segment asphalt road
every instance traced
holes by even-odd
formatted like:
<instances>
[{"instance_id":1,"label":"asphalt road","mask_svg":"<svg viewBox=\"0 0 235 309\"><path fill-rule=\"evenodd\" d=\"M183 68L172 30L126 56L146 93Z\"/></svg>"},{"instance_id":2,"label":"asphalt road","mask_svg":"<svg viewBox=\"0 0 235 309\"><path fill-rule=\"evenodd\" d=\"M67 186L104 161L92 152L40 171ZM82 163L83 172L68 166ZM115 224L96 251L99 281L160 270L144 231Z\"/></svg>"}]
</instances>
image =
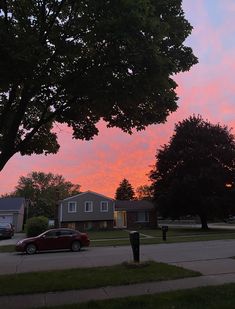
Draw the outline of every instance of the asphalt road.
<instances>
[{"instance_id":1,"label":"asphalt road","mask_svg":"<svg viewBox=\"0 0 235 309\"><path fill-rule=\"evenodd\" d=\"M153 260L181 266L187 268L200 271L204 274L235 273L235 260L230 257L235 256L235 240L216 240L214 241L207 241L179 243L169 244L168 243L155 245L142 245L140 249L141 255L141 261L148 260ZM0 274L5 274L46 270L61 269L81 267L107 266L121 263L125 261L131 261L133 258L132 251L130 246L122 246L118 247L107 247L87 248L78 253L72 252L60 252L40 253L30 256L19 253L0 253Z\"/></svg>"}]
</instances>

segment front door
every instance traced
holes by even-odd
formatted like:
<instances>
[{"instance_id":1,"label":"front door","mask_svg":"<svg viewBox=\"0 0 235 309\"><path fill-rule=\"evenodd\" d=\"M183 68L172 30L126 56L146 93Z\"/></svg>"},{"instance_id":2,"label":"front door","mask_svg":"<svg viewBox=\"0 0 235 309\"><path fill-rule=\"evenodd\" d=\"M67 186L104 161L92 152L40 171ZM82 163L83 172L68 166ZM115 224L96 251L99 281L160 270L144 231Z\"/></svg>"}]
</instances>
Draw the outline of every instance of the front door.
<instances>
[{"instance_id":1,"label":"front door","mask_svg":"<svg viewBox=\"0 0 235 309\"><path fill-rule=\"evenodd\" d=\"M114 227L119 228L125 228L127 227L126 220L126 211L115 211L114 214Z\"/></svg>"}]
</instances>

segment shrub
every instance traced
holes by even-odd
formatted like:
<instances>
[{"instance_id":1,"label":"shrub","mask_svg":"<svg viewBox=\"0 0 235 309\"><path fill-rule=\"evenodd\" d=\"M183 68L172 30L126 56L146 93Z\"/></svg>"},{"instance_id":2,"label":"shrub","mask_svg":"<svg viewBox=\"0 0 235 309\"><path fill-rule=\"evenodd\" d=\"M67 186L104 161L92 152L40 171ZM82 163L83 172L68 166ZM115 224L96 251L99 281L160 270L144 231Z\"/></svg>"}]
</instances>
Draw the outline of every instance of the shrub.
<instances>
[{"instance_id":1,"label":"shrub","mask_svg":"<svg viewBox=\"0 0 235 309\"><path fill-rule=\"evenodd\" d=\"M36 236L40 234L48 229L48 218L41 216L37 217L33 217L27 220L26 225L26 232L28 237L32 237Z\"/></svg>"}]
</instances>

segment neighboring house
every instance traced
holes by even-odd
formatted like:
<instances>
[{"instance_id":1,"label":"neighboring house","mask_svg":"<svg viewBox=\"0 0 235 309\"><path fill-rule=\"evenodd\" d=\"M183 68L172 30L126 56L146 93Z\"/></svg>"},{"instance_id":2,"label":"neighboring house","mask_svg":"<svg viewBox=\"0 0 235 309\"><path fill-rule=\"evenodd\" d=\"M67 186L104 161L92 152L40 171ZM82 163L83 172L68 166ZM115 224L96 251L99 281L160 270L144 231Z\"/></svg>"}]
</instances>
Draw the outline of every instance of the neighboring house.
<instances>
[{"instance_id":1,"label":"neighboring house","mask_svg":"<svg viewBox=\"0 0 235 309\"><path fill-rule=\"evenodd\" d=\"M101 194L90 191L88 191L65 199L59 202L58 212L59 224L62 227L68 227L82 230L97 229L129 228L152 227L157 227L157 219L155 207L150 201L143 200L125 201L117 201Z\"/></svg>"},{"instance_id":2,"label":"neighboring house","mask_svg":"<svg viewBox=\"0 0 235 309\"><path fill-rule=\"evenodd\" d=\"M100 194L90 191L89 191L67 198L61 201L58 208L59 212L59 225L63 227L68 227L82 230L97 229L112 229L114 224L114 200L110 198Z\"/></svg>"},{"instance_id":3,"label":"neighboring house","mask_svg":"<svg viewBox=\"0 0 235 309\"><path fill-rule=\"evenodd\" d=\"M157 227L157 219L156 210L152 202L145 200L133 200L129 201L125 200L116 200L115 203L115 210L114 214L115 220L115 227L118 228L152 228Z\"/></svg>"},{"instance_id":4,"label":"neighboring house","mask_svg":"<svg viewBox=\"0 0 235 309\"><path fill-rule=\"evenodd\" d=\"M0 222L8 223L12 223L15 227L15 231L18 232L22 231L23 227L24 212L26 207L26 202L25 198L17 197L8 197L6 198L0 198Z\"/></svg>"}]
</instances>

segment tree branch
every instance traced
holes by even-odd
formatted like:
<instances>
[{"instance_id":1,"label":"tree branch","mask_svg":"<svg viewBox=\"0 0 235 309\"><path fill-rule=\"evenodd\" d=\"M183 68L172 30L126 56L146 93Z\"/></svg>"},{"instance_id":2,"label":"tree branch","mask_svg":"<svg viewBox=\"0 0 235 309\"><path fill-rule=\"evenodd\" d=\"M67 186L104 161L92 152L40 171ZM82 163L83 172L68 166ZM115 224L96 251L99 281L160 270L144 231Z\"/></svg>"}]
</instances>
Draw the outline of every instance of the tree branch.
<instances>
[{"instance_id":1,"label":"tree branch","mask_svg":"<svg viewBox=\"0 0 235 309\"><path fill-rule=\"evenodd\" d=\"M5 125L6 120L7 122L7 117L10 112L12 105L12 104L16 98L16 96L18 85L13 85L12 88L9 93L9 98L6 104L3 109L2 113L0 115L0 132Z\"/></svg>"},{"instance_id":2,"label":"tree branch","mask_svg":"<svg viewBox=\"0 0 235 309\"><path fill-rule=\"evenodd\" d=\"M42 113L40 120L39 120L31 131L27 134L26 135L24 139L16 146L17 152L23 150L23 149L26 145L33 137L39 130L42 126L50 122L56 118L56 116L60 114L63 110L69 106L71 102L74 98L71 98L66 104L61 106L55 111L45 118L45 116L47 113L48 112L47 109L50 105L48 102L43 112ZM53 101L53 99L49 100L52 101Z\"/></svg>"},{"instance_id":3,"label":"tree branch","mask_svg":"<svg viewBox=\"0 0 235 309\"><path fill-rule=\"evenodd\" d=\"M47 30L45 30L44 37L45 40L47 36L48 38L48 35L54 24L56 19L58 16L58 15L66 0L62 0L55 13L53 16L51 21L48 25Z\"/></svg>"}]
</instances>

